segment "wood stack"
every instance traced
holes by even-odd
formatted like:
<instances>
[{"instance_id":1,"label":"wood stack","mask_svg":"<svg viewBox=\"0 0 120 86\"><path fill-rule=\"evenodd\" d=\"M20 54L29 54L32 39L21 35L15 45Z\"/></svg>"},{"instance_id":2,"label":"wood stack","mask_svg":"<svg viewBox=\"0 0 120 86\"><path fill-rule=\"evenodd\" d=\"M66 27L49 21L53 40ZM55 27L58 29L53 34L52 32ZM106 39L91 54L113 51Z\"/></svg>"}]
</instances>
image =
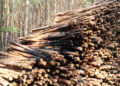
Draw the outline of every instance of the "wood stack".
<instances>
[{"instance_id":1,"label":"wood stack","mask_svg":"<svg viewBox=\"0 0 120 86\"><path fill-rule=\"evenodd\" d=\"M119 66L120 58L120 11L119 6L120 8L120 3L115 0L109 1L102 1L94 4L94 5L87 8L73 11L69 11L64 13L60 13L55 16L57 16L56 25L41 28L33 30L33 33L26 37L18 38L20 39L20 43L11 42L11 44L7 50L7 52L0 52L0 55L5 57L0 59L0 84L3 86L11 85L9 86L119 86L120 84L119 79L120 81L120 64Z\"/></svg>"}]
</instances>

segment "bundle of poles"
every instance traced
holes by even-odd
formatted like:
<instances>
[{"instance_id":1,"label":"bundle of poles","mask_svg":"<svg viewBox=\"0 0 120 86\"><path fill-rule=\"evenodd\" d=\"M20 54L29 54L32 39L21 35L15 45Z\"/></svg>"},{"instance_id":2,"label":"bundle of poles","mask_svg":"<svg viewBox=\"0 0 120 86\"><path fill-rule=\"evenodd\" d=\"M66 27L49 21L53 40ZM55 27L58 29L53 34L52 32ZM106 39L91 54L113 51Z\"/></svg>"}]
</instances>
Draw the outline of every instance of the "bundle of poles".
<instances>
[{"instance_id":1,"label":"bundle of poles","mask_svg":"<svg viewBox=\"0 0 120 86\"><path fill-rule=\"evenodd\" d=\"M107 1L102 0L89 7L81 9L77 9L73 11L62 12L57 14L55 20L56 24L55 25L34 29L30 35L26 37L19 38L20 42L19 43L11 42L11 44L8 48L6 52L0 52L0 56L4 56L0 58L0 85L3 86L120 86L120 29L120 3L116 0L105 0Z\"/></svg>"}]
</instances>

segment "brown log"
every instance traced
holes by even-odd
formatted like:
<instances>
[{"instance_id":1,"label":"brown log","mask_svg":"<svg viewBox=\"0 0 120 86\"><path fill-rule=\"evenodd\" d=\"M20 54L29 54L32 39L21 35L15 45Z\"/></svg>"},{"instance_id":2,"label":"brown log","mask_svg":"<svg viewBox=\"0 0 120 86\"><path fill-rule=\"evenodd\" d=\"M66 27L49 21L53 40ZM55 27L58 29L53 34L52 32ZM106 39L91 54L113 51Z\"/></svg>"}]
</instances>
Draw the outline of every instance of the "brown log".
<instances>
[{"instance_id":1,"label":"brown log","mask_svg":"<svg viewBox=\"0 0 120 86\"><path fill-rule=\"evenodd\" d=\"M59 78L58 81L67 85L70 85L71 83L71 81L64 79Z\"/></svg>"}]
</instances>

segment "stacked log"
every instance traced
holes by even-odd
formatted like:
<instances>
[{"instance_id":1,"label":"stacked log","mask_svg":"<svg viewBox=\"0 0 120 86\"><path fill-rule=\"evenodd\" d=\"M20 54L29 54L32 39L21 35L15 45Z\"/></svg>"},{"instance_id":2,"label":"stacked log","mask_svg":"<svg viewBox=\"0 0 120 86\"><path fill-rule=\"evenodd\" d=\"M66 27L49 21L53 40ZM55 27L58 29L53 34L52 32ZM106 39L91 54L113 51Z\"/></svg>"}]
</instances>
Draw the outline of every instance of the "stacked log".
<instances>
[{"instance_id":1,"label":"stacked log","mask_svg":"<svg viewBox=\"0 0 120 86\"><path fill-rule=\"evenodd\" d=\"M119 86L120 84L120 64L119 66L120 58L120 11L119 7L120 7L119 2L115 0L109 1L101 1L87 8L73 11L63 12L65 13L60 13L56 15L57 18L56 25L41 28L33 30L33 33L26 37L19 38L20 43L11 42L11 44L8 48L6 52L0 52L0 55L5 57L0 59L0 84L3 86L11 85L9 86Z\"/></svg>"}]
</instances>

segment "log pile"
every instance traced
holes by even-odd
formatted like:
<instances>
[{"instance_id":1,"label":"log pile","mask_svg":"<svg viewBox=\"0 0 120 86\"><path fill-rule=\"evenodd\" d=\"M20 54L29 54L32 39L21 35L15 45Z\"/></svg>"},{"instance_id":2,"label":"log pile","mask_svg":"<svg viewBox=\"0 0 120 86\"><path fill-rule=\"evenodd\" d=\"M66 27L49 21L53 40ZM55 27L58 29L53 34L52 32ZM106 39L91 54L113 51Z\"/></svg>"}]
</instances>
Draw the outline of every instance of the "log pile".
<instances>
[{"instance_id":1,"label":"log pile","mask_svg":"<svg viewBox=\"0 0 120 86\"><path fill-rule=\"evenodd\" d=\"M0 52L0 55L5 57L0 59L0 85L5 86L119 86L120 84L120 28L120 3L116 0L112 0L108 1L101 1L89 7L83 9L56 14L56 25L41 28L33 30L33 33L26 37L19 38L20 43L11 42L11 44L8 48L6 52Z\"/></svg>"}]
</instances>

